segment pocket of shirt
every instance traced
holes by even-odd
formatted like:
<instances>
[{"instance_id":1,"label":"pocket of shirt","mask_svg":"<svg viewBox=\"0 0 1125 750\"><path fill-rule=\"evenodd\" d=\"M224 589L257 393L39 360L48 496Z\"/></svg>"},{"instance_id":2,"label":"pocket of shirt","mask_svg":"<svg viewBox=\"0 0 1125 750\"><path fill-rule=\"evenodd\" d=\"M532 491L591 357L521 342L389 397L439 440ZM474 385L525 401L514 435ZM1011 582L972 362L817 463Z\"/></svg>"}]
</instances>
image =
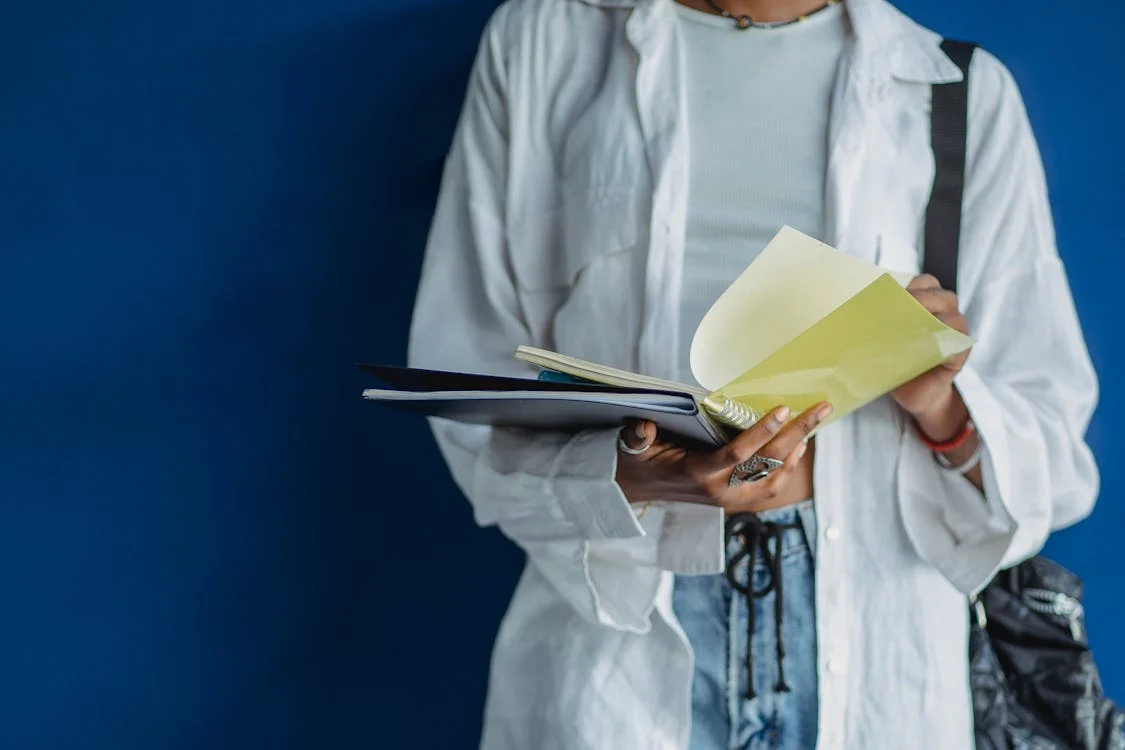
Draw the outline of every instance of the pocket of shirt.
<instances>
[{"instance_id":1,"label":"pocket of shirt","mask_svg":"<svg viewBox=\"0 0 1125 750\"><path fill-rule=\"evenodd\" d=\"M532 292L573 287L581 274L605 256L633 249L647 237L652 195L652 183L639 122L614 89L607 89L574 106L570 112L558 115L559 126L544 136L536 168L522 177L542 182L534 186L537 206L525 206L525 215L509 229L513 271L520 289Z\"/></svg>"},{"instance_id":2,"label":"pocket of shirt","mask_svg":"<svg viewBox=\"0 0 1125 750\"><path fill-rule=\"evenodd\" d=\"M560 203L552 209L528 217L509 229L510 254L516 285L523 293L570 289L588 268L604 257L636 248L646 234L647 211L641 204L641 196L628 192L609 194L565 190Z\"/></svg>"}]
</instances>

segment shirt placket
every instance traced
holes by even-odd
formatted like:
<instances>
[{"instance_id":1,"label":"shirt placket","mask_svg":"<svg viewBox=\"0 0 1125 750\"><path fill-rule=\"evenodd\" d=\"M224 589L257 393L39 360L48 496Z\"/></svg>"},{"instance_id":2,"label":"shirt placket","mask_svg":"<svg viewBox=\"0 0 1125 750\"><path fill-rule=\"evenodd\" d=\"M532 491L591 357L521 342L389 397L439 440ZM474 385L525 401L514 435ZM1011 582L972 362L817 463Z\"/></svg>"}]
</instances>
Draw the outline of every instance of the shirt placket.
<instances>
[{"instance_id":1,"label":"shirt placket","mask_svg":"<svg viewBox=\"0 0 1125 750\"><path fill-rule=\"evenodd\" d=\"M647 2L635 6L626 25L626 35L638 58L635 86L635 100L653 186L640 335L637 354L639 371L670 378L675 376L678 348L681 344L679 321L683 251L686 228L688 153L681 51L671 3ZM682 674L683 690L681 699L664 711L664 723L678 750L686 750L689 742L691 707L691 667ZM722 517L717 516L714 536L719 557L723 555ZM687 647L683 632L679 631L681 642Z\"/></svg>"},{"instance_id":2,"label":"shirt placket","mask_svg":"<svg viewBox=\"0 0 1125 750\"><path fill-rule=\"evenodd\" d=\"M626 26L627 36L639 57L636 85L636 102L654 187L644 298L645 305L638 357L642 371L672 377L681 334L677 328L686 217L689 161L685 92L682 77L681 52L673 19L662 17L667 3L639 4ZM821 750L846 747L846 700L850 637L838 624L848 621L843 528L845 444L834 440L835 429L827 429L818 438L816 474L817 498L817 601L821 736L817 745ZM867 147L864 135L866 86L854 47L843 63L834 96L829 130L830 150L825 193L826 236L837 248L864 257L863 249L851 245L863 242L864 231L854 231L853 222L863 220L855 199Z\"/></svg>"},{"instance_id":3,"label":"shirt placket","mask_svg":"<svg viewBox=\"0 0 1125 750\"><path fill-rule=\"evenodd\" d=\"M636 102L647 159L654 185L646 267L643 320L638 352L639 365L642 372L670 378L675 376L676 353L682 343L678 314L681 292L682 262L686 224L688 153L683 78L682 53L671 3L650 2L637 5L627 24L626 33L639 58L635 87Z\"/></svg>"},{"instance_id":4,"label":"shirt placket","mask_svg":"<svg viewBox=\"0 0 1125 750\"><path fill-rule=\"evenodd\" d=\"M819 691L819 727L818 750L835 750L848 747L846 720L851 638L849 630L840 624L854 622L854 613L848 611L849 587L846 547L849 537L845 532L847 503L856 499L847 497L849 459L845 434L850 425L845 423L828 427L818 434L814 475L818 537L816 548L816 603ZM866 234L859 225L864 215L858 188L868 148L865 125L867 116L866 90L860 47L854 42L843 61L833 102L829 131L830 150L825 188L826 235L829 242L842 251L861 257L869 255L862 245Z\"/></svg>"}]
</instances>

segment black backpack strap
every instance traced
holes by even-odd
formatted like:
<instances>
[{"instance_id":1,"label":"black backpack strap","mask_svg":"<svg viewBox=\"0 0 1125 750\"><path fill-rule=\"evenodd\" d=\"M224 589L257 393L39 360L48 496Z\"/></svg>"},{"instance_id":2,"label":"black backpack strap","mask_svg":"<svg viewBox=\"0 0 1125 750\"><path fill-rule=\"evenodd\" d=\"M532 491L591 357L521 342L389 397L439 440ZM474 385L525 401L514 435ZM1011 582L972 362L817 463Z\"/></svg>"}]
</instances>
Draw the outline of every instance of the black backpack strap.
<instances>
[{"instance_id":1,"label":"black backpack strap","mask_svg":"<svg viewBox=\"0 0 1125 750\"><path fill-rule=\"evenodd\" d=\"M967 144L969 66L977 44L944 39L940 47L963 72L963 80L956 82L932 85L931 141L935 162L935 175L929 203L926 210L924 272L934 275L947 290L956 291L958 262Z\"/></svg>"}]
</instances>

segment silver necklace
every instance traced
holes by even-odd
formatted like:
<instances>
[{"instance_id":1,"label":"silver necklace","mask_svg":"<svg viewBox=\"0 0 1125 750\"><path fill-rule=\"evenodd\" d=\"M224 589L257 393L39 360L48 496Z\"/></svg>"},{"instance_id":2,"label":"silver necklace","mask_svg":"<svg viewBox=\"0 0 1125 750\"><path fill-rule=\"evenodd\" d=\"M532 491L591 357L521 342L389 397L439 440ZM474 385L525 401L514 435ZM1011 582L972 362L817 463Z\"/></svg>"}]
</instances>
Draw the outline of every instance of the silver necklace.
<instances>
[{"instance_id":1,"label":"silver necklace","mask_svg":"<svg viewBox=\"0 0 1125 750\"><path fill-rule=\"evenodd\" d=\"M742 15L736 16L720 6L715 0L706 0L707 4L717 13L725 18L733 20L736 29L745 30L750 28L769 29L774 29L799 23L841 2L841 0L829 0L823 5L809 12L787 20L775 22L756 22L748 15Z\"/></svg>"}]
</instances>

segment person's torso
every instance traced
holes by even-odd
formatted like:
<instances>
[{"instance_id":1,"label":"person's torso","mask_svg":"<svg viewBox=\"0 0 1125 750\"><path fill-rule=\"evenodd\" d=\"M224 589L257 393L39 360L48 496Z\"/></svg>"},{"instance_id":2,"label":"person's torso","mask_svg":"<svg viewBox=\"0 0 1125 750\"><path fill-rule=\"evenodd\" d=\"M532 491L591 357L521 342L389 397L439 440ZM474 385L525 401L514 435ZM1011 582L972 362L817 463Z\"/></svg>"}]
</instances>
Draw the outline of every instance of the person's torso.
<instances>
[{"instance_id":1,"label":"person's torso","mask_svg":"<svg viewBox=\"0 0 1125 750\"><path fill-rule=\"evenodd\" d=\"M691 133L684 47L671 0L603 0L526 0L509 5L508 87L510 164L505 227L520 305L537 346L661 377L677 377L685 342L679 334L685 255L690 237ZM821 667L820 748L903 748L956 750L972 743L965 658L966 617L963 597L913 550L895 506L895 449L907 428L899 412L884 398L819 434L816 465L817 523L823 539L817 554L817 612ZM484 746L491 748L681 748L689 712L684 686L690 679L690 653L670 609L670 575L648 635L622 633L576 618L552 591L551 575L570 575L569 568L547 571L551 561L531 561L507 615L494 656ZM929 138L929 84L949 71L916 56L893 75L897 51L861 50L850 43L833 93L824 154L822 238L843 251L901 272L918 272L923 219L933 174ZM908 25L880 0L853 0L848 13L875 17L871 25ZM911 43L938 45L913 26ZM971 294L975 279L963 279L964 294Z\"/></svg>"}]
</instances>

